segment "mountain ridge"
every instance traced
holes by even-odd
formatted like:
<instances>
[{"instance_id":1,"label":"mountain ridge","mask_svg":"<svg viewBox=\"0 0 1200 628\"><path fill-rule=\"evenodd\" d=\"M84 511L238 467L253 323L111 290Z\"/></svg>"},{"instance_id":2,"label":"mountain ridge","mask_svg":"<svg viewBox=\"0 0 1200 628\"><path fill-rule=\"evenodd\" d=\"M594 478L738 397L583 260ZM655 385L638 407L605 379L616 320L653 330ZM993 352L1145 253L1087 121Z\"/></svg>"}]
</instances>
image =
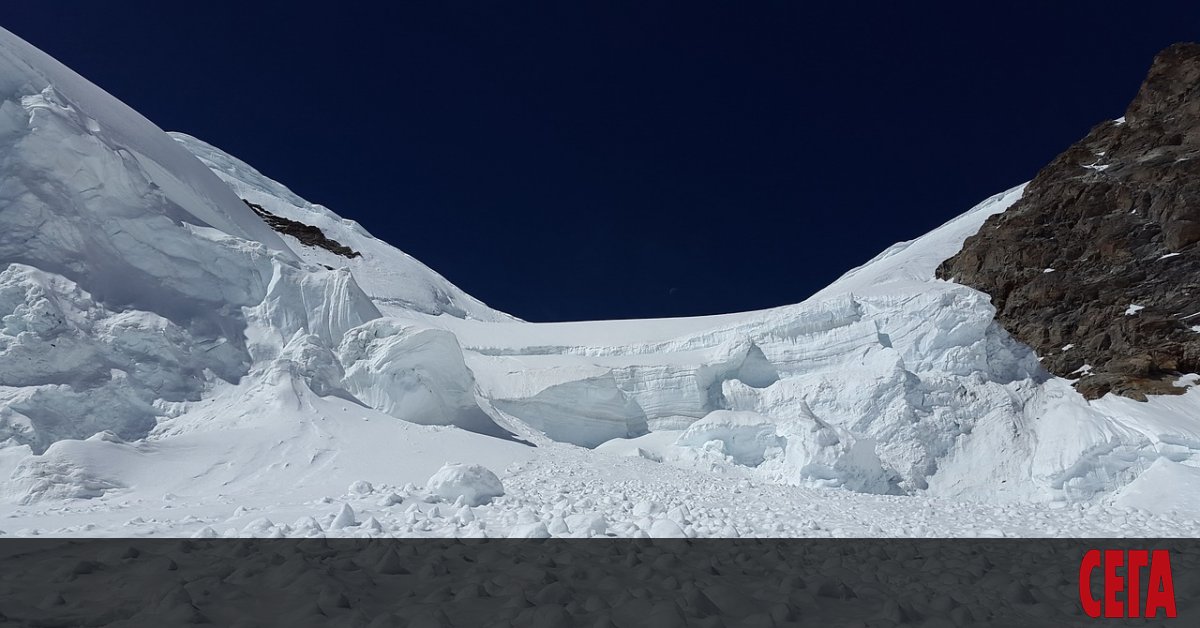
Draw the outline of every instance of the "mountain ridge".
<instances>
[{"instance_id":1,"label":"mountain ridge","mask_svg":"<svg viewBox=\"0 0 1200 628\"><path fill-rule=\"evenodd\" d=\"M1109 392L1144 400L1148 394L1180 394L1186 389L1175 384L1183 375L1200 371L1200 337L1189 320L1200 312L1200 159L1200 77L1200 44L1175 44L1156 56L1143 84L1121 120L1102 123L1037 173L1022 199L1002 215L991 217L960 251L939 266L936 276L971 286L991 295L999 322L1016 337L1037 350L1046 369L1061 377L1077 379L1076 387L1090 400Z\"/></svg>"}]
</instances>

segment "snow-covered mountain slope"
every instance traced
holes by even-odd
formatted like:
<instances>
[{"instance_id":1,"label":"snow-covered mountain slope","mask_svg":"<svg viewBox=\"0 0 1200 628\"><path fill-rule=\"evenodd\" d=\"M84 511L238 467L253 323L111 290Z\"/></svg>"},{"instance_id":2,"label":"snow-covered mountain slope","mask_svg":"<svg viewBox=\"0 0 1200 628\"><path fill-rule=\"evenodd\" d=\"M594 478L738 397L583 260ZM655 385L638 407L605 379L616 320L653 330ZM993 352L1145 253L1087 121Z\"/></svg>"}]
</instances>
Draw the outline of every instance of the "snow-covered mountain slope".
<instances>
[{"instance_id":1,"label":"snow-covered mountain slope","mask_svg":"<svg viewBox=\"0 0 1200 628\"><path fill-rule=\"evenodd\" d=\"M130 441L179 431L227 430L230 421L194 413L193 404L208 403L228 387L250 396L279 376L325 395L358 402L342 388L343 367L334 354L350 330L382 316L348 268L332 269L298 254L223 181L178 142L103 91L9 33L0 31L0 386L0 437L17 450L40 454L62 440L86 438L105 431ZM356 374L353 383L386 376L395 387L412 383L410 394L429 407L455 410L425 421L456 425L504 436L473 401L471 377L450 338L448 357L435 364L422 364L401 375L392 372ZM422 311L440 313L437 297L459 298L481 316L502 317L470 300L430 271L409 260L417 275L404 290L430 297ZM403 337L402 325L379 327L373 339ZM421 377L443 372L434 391L427 390ZM372 343L364 341L355 357L366 359ZM397 260L377 260L385 268Z\"/></svg>"},{"instance_id":2,"label":"snow-covered mountain slope","mask_svg":"<svg viewBox=\"0 0 1200 628\"><path fill-rule=\"evenodd\" d=\"M696 466L745 466L731 451L760 430L714 429L706 446L697 446L693 422L719 410L752 411L775 425L778 437L753 455L755 472L771 481L994 500L1089 500L1121 487L1159 457L1191 461L1200 442L1200 397L1193 390L1178 400L1157 398L1142 404L1112 397L1088 404L1063 381L1040 370L1035 356L994 324L987 295L933 278L933 270L991 215L1016 202L1022 187L994 197L919 239L896 245L803 303L764 311L684 320L492 325L447 319L437 323L457 334L483 391L502 414L538 427L554 438L588 446L606 437L622 439L645 423L647 435L599 447ZM833 450L815 451L804 439L785 435L822 430L826 424L843 432ZM880 458L871 472L852 453L860 442L869 442ZM572 401L590 395L632 401L581 406Z\"/></svg>"},{"instance_id":3,"label":"snow-covered mountain slope","mask_svg":"<svg viewBox=\"0 0 1200 628\"><path fill-rule=\"evenodd\" d=\"M211 145L181 134L167 135L96 87L5 31L0 31L0 511L3 531L27 534L106 534L657 536L779 535L1146 534L1147 517L1127 508L1179 513L1156 522L1155 534L1196 534L1199 500L1156 499L1159 482L1184 482L1200 464L1200 396L1196 392L1142 403L1111 396L1089 403L996 325L987 294L934 278L934 270L990 217L1021 198L1022 186L998 195L921 238L895 246L802 303L763 311L684 319L531 324L490 309L412 258ZM260 216L282 220L361 254L348 257L274 230ZM450 460L487 467L447 467Z\"/></svg>"},{"instance_id":4,"label":"snow-covered mountain slope","mask_svg":"<svg viewBox=\"0 0 1200 628\"><path fill-rule=\"evenodd\" d=\"M202 141L182 133L170 133L171 137L207 166L241 198L261 206L273 214L320 228L328 237L362 254L349 259L317 247L298 245L296 239L284 236L297 254L306 262L339 268L349 268L357 281L383 313L415 311L435 315L445 313L452 316L488 321L511 321L515 318L487 307L420 262L396 248L373 237L357 222L341 218L328 209L300 198L283 185L266 177L244 162Z\"/></svg>"}]
</instances>

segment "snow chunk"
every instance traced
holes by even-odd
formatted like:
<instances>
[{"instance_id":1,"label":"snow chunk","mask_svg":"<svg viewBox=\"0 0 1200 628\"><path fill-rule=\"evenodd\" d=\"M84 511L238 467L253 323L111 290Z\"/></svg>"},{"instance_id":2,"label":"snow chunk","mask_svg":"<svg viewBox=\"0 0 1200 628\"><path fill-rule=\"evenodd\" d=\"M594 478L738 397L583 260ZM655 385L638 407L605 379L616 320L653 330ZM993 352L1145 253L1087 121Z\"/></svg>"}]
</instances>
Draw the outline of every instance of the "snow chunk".
<instances>
[{"instance_id":1,"label":"snow chunk","mask_svg":"<svg viewBox=\"0 0 1200 628\"><path fill-rule=\"evenodd\" d=\"M215 529L210 526L204 526L204 527L192 534L190 538L197 539L205 539L220 538L220 536Z\"/></svg>"},{"instance_id":2,"label":"snow chunk","mask_svg":"<svg viewBox=\"0 0 1200 628\"><path fill-rule=\"evenodd\" d=\"M702 448L715 441L720 443L720 450L739 464L747 466L757 466L764 461L769 450L779 450L783 444L777 435L775 423L766 417L753 412L717 410L692 424L676 441L677 446Z\"/></svg>"},{"instance_id":3,"label":"snow chunk","mask_svg":"<svg viewBox=\"0 0 1200 628\"><path fill-rule=\"evenodd\" d=\"M480 465L456 463L447 463L427 481L426 488L429 492L447 501L454 501L462 497L467 505L477 506L489 503L493 498L505 495L501 481L492 471Z\"/></svg>"},{"instance_id":4,"label":"snow chunk","mask_svg":"<svg viewBox=\"0 0 1200 628\"><path fill-rule=\"evenodd\" d=\"M370 494L374 491L374 487L370 482L363 480L353 482L348 489L349 493L362 496Z\"/></svg>"},{"instance_id":5,"label":"snow chunk","mask_svg":"<svg viewBox=\"0 0 1200 628\"><path fill-rule=\"evenodd\" d=\"M551 535L545 523L539 522L529 523L516 525L510 531L508 538L523 539L538 539L551 538Z\"/></svg>"},{"instance_id":6,"label":"snow chunk","mask_svg":"<svg viewBox=\"0 0 1200 628\"><path fill-rule=\"evenodd\" d=\"M781 425L779 433L785 440L785 454L776 473L790 484L800 480L834 486L841 486L855 491L880 494L893 492L893 477L883 466L873 439L856 436L817 417L805 401L801 401L797 408L799 415Z\"/></svg>"},{"instance_id":7,"label":"snow chunk","mask_svg":"<svg viewBox=\"0 0 1200 628\"><path fill-rule=\"evenodd\" d=\"M611 373L600 376L553 385L530 397L515 399L495 399L494 404L497 409L518 419L552 439L585 447L595 447L611 439L634 437L647 433L647 418L643 407L624 391Z\"/></svg>"},{"instance_id":8,"label":"snow chunk","mask_svg":"<svg viewBox=\"0 0 1200 628\"><path fill-rule=\"evenodd\" d=\"M1140 311L1144 309L1144 306L1135 304L1130 304L1124 313L1127 316L1136 315Z\"/></svg>"},{"instance_id":9,"label":"snow chunk","mask_svg":"<svg viewBox=\"0 0 1200 628\"><path fill-rule=\"evenodd\" d=\"M608 528L608 522L605 516L599 513L585 513L570 515L565 518L565 523L571 532L577 534L586 535L591 534L597 536L603 536Z\"/></svg>"},{"instance_id":10,"label":"snow chunk","mask_svg":"<svg viewBox=\"0 0 1200 628\"><path fill-rule=\"evenodd\" d=\"M345 369L344 385L358 400L399 419L426 425L454 425L467 430L497 436L506 435L479 406L474 395L475 379L465 364L463 353L455 336L450 332L396 319L377 319L347 331L338 348L338 359Z\"/></svg>"},{"instance_id":11,"label":"snow chunk","mask_svg":"<svg viewBox=\"0 0 1200 628\"><path fill-rule=\"evenodd\" d=\"M653 538L686 538L687 536L683 529L675 522L667 518L662 518L655 521L650 527L648 533Z\"/></svg>"},{"instance_id":12,"label":"snow chunk","mask_svg":"<svg viewBox=\"0 0 1200 628\"><path fill-rule=\"evenodd\" d=\"M639 517L645 517L666 512L663 506L657 502L649 500L643 500L634 505L632 511L633 515Z\"/></svg>"},{"instance_id":13,"label":"snow chunk","mask_svg":"<svg viewBox=\"0 0 1200 628\"><path fill-rule=\"evenodd\" d=\"M334 518L330 525L330 529L337 530L358 525L355 512L349 504L343 503L340 510Z\"/></svg>"}]
</instances>

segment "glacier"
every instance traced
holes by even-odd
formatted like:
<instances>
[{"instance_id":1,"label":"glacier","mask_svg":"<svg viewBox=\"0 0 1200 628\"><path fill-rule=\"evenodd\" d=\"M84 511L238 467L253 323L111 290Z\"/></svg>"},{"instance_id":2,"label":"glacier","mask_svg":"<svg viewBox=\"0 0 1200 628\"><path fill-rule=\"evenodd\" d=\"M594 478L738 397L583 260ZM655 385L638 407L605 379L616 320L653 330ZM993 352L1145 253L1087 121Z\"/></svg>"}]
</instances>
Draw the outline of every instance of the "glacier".
<instances>
[{"instance_id":1,"label":"glacier","mask_svg":"<svg viewBox=\"0 0 1200 628\"><path fill-rule=\"evenodd\" d=\"M1038 357L996 325L988 295L934 277L934 269L984 223L1020 199L1023 185L996 195L920 238L895 245L799 304L757 311L678 319L529 323L490 308L420 262L323 206L308 202L240 160L192 136L165 131L8 31L0 30L0 508L2 532L21 535L378 536L739 536L1196 535L1200 510L1189 480L1200 466L1200 392L1140 401L1110 396L1091 402L1039 367ZM272 230L246 203L319 230L362 255L349 259ZM466 464L490 499L448 499L446 463Z\"/></svg>"}]
</instances>

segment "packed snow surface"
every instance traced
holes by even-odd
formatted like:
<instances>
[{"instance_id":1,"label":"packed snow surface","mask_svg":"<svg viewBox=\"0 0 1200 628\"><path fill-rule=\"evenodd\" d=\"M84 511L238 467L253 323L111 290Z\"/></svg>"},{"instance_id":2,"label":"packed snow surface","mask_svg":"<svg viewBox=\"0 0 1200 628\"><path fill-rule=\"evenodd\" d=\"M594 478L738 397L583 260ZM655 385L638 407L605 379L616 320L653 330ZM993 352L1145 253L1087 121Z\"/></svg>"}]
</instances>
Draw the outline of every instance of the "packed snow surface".
<instances>
[{"instance_id":1,"label":"packed snow surface","mask_svg":"<svg viewBox=\"0 0 1200 628\"><path fill-rule=\"evenodd\" d=\"M109 95L4 30L0 33L0 532L20 535L682 537L711 536L1168 536L1200 533L1194 475L1200 472L1200 392L1136 402L1111 396L1089 403L996 325L987 295L934 277L934 270L991 216L1019 200L1023 186L998 194L925 236L893 246L800 304L752 312L683 319L530 324L491 309L419 262L211 145L182 134L168 135ZM363 254L349 259L275 233L241 199L311 227Z\"/></svg>"}]
</instances>

